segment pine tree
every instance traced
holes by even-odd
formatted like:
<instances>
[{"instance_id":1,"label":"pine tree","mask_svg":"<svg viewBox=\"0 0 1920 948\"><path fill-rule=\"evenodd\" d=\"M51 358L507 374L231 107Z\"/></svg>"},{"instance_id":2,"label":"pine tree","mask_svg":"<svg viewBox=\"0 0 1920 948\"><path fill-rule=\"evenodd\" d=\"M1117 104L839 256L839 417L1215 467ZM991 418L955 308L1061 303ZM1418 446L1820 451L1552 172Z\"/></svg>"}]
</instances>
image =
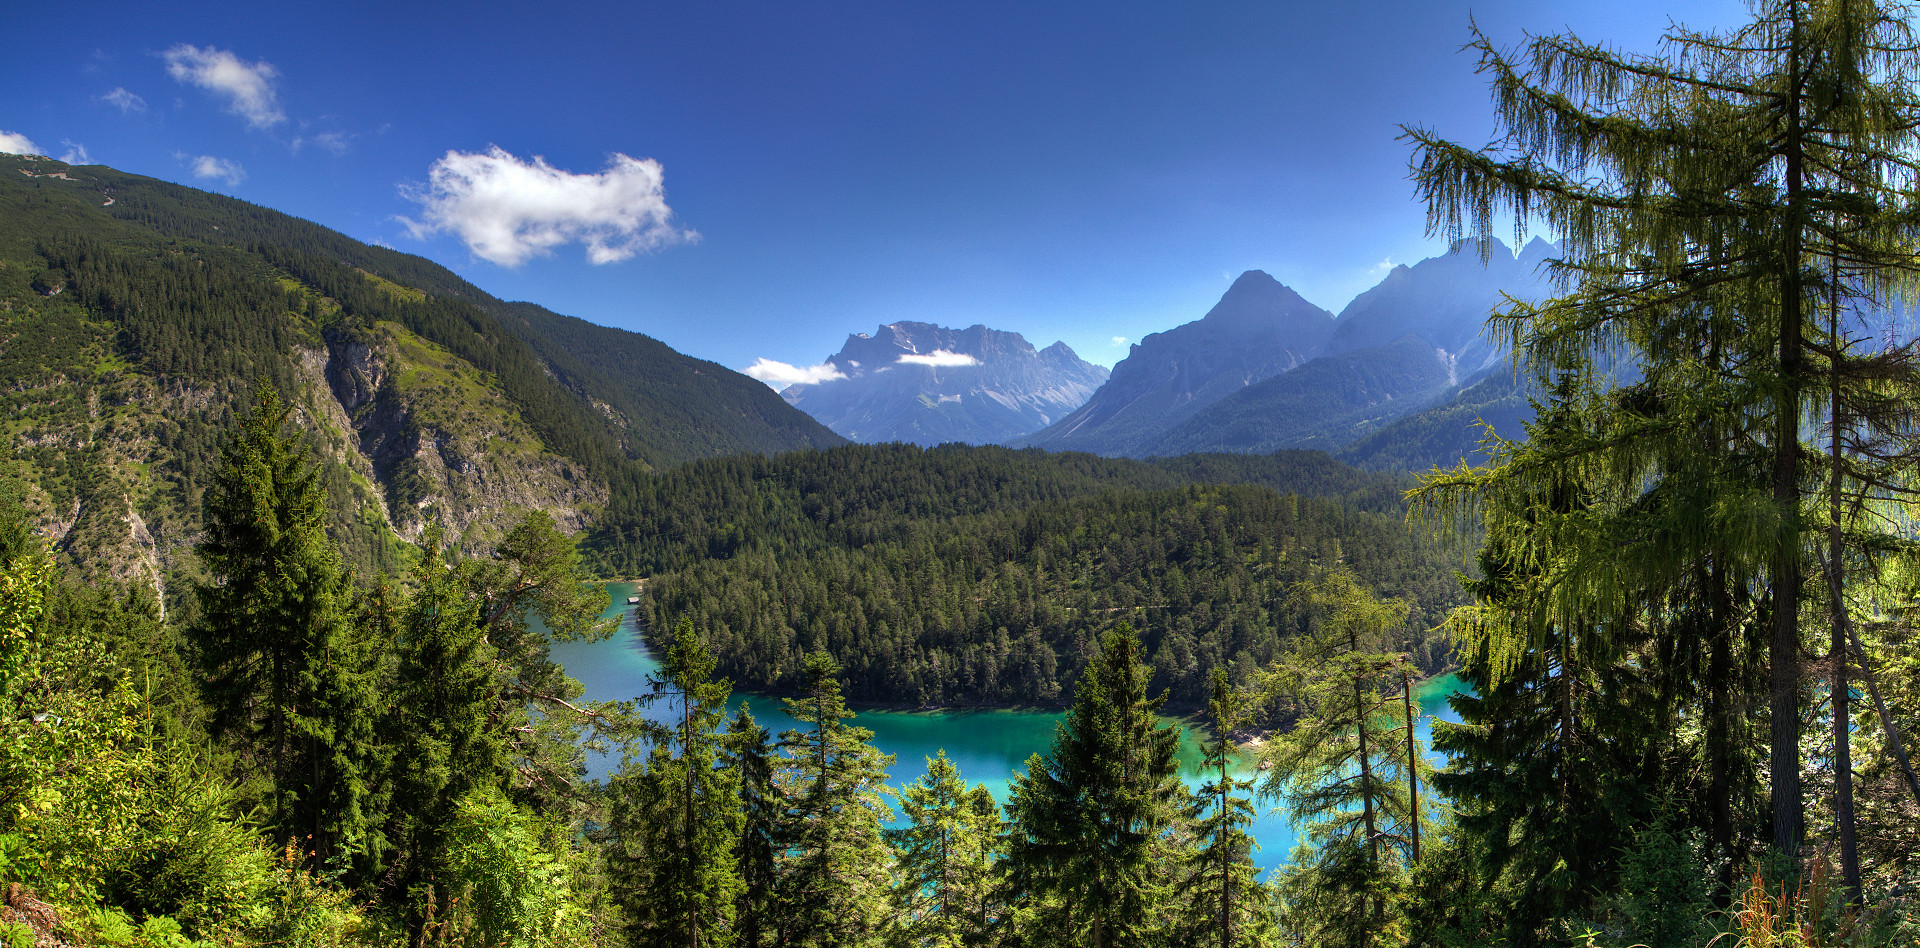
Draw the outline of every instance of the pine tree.
<instances>
[{"instance_id":1,"label":"pine tree","mask_svg":"<svg viewBox=\"0 0 1920 948\"><path fill-rule=\"evenodd\" d=\"M809 727L783 732L780 783L789 808L778 844L783 850L776 889L781 932L778 941L783 946L863 945L876 943L884 928L889 890L888 853L880 826L892 817L886 800L886 769L894 760L871 746L872 731L844 723L853 716L841 696L840 665L823 651L806 656L807 696L784 699L788 714Z\"/></svg>"},{"instance_id":2,"label":"pine tree","mask_svg":"<svg viewBox=\"0 0 1920 948\"><path fill-rule=\"evenodd\" d=\"M1206 717L1214 737L1203 746L1203 764L1208 780L1190 798L1185 816L1198 841L1187 858L1186 875L1179 887L1186 904L1181 941L1197 948L1230 948L1261 943L1266 932L1268 894L1258 880L1258 870L1251 858L1256 844L1248 831L1255 817L1250 792L1254 779L1233 776L1239 750L1233 734L1249 720L1248 696L1233 686L1225 668L1216 667L1212 673L1212 692Z\"/></svg>"},{"instance_id":3,"label":"pine tree","mask_svg":"<svg viewBox=\"0 0 1920 948\"><path fill-rule=\"evenodd\" d=\"M1049 754L1030 757L1025 774L1015 774L1009 811L1014 828L1008 855L1017 890L1023 890L1029 919L1022 934L1040 944L1081 944L1101 948L1156 944L1171 900L1165 833L1175 816L1182 789L1177 778L1178 729L1160 726L1156 715L1165 698L1147 697L1151 669L1140 659L1140 643L1129 626L1121 624L1103 635L1100 654L1085 669L1066 719L1060 726Z\"/></svg>"},{"instance_id":4,"label":"pine tree","mask_svg":"<svg viewBox=\"0 0 1920 948\"><path fill-rule=\"evenodd\" d=\"M969 789L943 751L928 760L928 772L901 790L901 808L908 825L885 832L895 854L894 925L888 936L892 945L955 948L989 943L998 912L1000 838L1003 828L998 807L983 784Z\"/></svg>"},{"instance_id":5,"label":"pine tree","mask_svg":"<svg viewBox=\"0 0 1920 948\"><path fill-rule=\"evenodd\" d=\"M626 766L613 780L612 826L620 841L613 860L618 899L624 911L630 945L726 948L735 941L735 908L743 887L738 861L742 814L739 770L721 767L724 737L720 731L731 686L713 678L714 660L688 619L681 620L661 660L661 673L648 679L653 690L647 701L671 700L678 705L667 739L656 744L640 772Z\"/></svg>"},{"instance_id":6,"label":"pine tree","mask_svg":"<svg viewBox=\"0 0 1920 948\"><path fill-rule=\"evenodd\" d=\"M586 706L576 703L582 689L549 655L552 641L597 641L613 634L615 622L599 618L609 601L604 586L586 581L574 541L559 531L548 513L534 510L511 529L489 557L463 560L459 572L478 608L480 624L493 655L497 702L492 713L496 731L505 737L516 774L514 797L544 816L577 809L582 737L588 734L593 742L623 744L636 738L640 729L632 718L608 706Z\"/></svg>"},{"instance_id":7,"label":"pine tree","mask_svg":"<svg viewBox=\"0 0 1920 948\"><path fill-rule=\"evenodd\" d=\"M222 466L205 495L205 538L197 549L212 581L195 587L202 615L192 634L205 674L215 727L257 757L271 783L271 826L282 845L295 841L313 862L370 869L382 850L375 804L376 644L363 640L349 619L352 592L325 531L326 513L314 471L288 427L291 412L271 386L261 386L255 411L243 421L222 454Z\"/></svg>"}]
</instances>

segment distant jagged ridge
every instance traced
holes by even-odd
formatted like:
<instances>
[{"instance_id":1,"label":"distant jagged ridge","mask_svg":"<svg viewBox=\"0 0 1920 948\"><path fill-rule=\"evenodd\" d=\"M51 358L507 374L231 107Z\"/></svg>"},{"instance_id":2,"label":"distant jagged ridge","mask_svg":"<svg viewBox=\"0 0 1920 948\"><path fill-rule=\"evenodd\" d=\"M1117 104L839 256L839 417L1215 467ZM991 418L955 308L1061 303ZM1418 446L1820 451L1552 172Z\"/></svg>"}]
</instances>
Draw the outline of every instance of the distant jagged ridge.
<instances>
[{"instance_id":1,"label":"distant jagged ridge","mask_svg":"<svg viewBox=\"0 0 1920 948\"><path fill-rule=\"evenodd\" d=\"M852 333L841 350L826 361L840 377L790 386L782 394L786 401L850 440L865 443L901 442L929 446L945 443L993 444L1040 429L1078 408L1109 377L1106 368L1083 361L1062 341L1037 351L1021 334L976 325L960 330L922 322L901 321L880 326L874 334Z\"/></svg>"}]
</instances>

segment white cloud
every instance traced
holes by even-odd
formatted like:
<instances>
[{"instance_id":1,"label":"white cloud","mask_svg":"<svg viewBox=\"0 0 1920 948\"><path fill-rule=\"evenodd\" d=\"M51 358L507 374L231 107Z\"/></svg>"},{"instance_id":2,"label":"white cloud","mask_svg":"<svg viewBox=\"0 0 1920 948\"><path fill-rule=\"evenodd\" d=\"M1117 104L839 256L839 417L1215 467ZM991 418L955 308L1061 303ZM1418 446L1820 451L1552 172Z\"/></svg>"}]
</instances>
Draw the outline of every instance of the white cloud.
<instances>
[{"instance_id":1,"label":"white cloud","mask_svg":"<svg viewBox=\"0 0 1920 948\"><path fill-rule=\"evenodd\" d=\"M246 176L243 167L234 161L209 155L203 155L191 159L192 172L196 177L211 180L222 180L230 187L239 184Z\"/></svg>"},{"instance_id":2,"label":"white cloud","mask_svg":"<svg viewBox=\"0 0 1920 948\"><path fill-rule=\"evenodd\" d=\"M1383 258L1380 262L1375 265L1370 272L1381 273L1391 271L1395 265L1389 258Z\"/></svg>"},{"instance_id":3,"label":"white cloud","mask_svg":"<svg viewBox=\"0 0 1920 948\"><path fill-rule=\"evenodd\" d=\"M27 155L36 155L41 154L40 149L28 138L22 134L4 131L0 131L0 153Z\"/></svg>"},{"instance_id":4,"label":"white cloud","mask_svg":"<svg viewBox=\"0 0 1920 948\"><path fill-rule=\"evenodd\" d=\"M141 112L146 111L146 103L143 97L131 92L123 87L117 87L112 90L99 96L100 100L118 108L124 113Z\"/></svg>"},{"instance_id":5,"label":"white cloud","mask_svg":"<svg viewBox=\"0 0 1920 948\"><path fill-rule=\"evenodd\" d=\"M68 149L57 159L71 165L85 165L94 163L85 146L63 138L62 143Z\"/></svg>"},{"instance_id":6,"label":"white cloud","mask_svg":"<svg viewBox=\"0 0 1920 948\"><path fill-rule=\"evenodd\" d=\"M284 121L272 80L279 74L272 65L264 61L248 64L230 52L211 47L201 48L182 42L161 54L166 61L169 74L176 80L194 85L228 99L228 110L245 118L252 127L265 129Z\"/></svg>"},{"instance_id":7,"label":"white cloud","mask_svg":"<svg viewBox=\"0 0 1920 948\"><path fill-rule=\"evenodd\" d=\"M590 262L603 265L668 245L698 240L698 233L677 227L665 198L661 163L615 153L601 174L577 174L555 168L538 155L526 162L495 145L485 153L449 152L431 167L426 188L403 188L404 195L424 206L423 221L401 218L416 239L438 232L454 232L476 256L512 268L535 256L549 255L554 247L573 242L584 244Z\"/></svg>"},{"instance_id":8,"label":"white cloud","mask_svg":"<svg viewBox=\"0 0 1920 948\"><path fill-rule=\"evenodd\" d=\"M903 354L897 359L897 363L924 365L932 367L947 367L972 366L981 364L980 360L969 354L957 353L942 349L937 349L927 354Z\"/></svg>"},{"instance_id":9,"label":"white cloud","mask_svg":"<svg viewBox=\"0 0 1920 948\"><path fill-rule=\"evenodd\" d=\"M1111 345L1115 347L1122 347L1128 344L1128 337L1116 335L1111 338Z\"/></svg>"},{"instance_id":10,"label":"white cloud","mask_svg":"<svg viewBox=\"0 0 1920 948\"><path fill-rule=\"evenodd\" d=\"M746 375L769 384L777 389L796 384L815 384L830 380L847 378L833 363L823 363L813 366L801 367L761 357L743 371Z\"/></svg>"}]
</instances>

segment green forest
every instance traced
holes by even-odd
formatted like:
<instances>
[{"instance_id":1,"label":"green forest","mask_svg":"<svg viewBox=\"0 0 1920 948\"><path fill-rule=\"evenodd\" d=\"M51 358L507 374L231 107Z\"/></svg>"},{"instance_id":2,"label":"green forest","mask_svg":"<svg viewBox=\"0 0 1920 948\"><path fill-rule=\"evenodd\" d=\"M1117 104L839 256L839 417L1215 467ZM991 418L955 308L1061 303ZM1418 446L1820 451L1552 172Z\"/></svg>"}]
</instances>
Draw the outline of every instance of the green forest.
<instances>
[{"instance_id":1,"label":"green forest","mask_svg":"<svg viewBox=\"0 0 1920 948\"><path fill-rule=\"evenodd\" d=\"M1472 35L1501 133L1484 147L1407 127L1415 182L1438 235L1487 237L1497 225L1550 230L1560 295L1491 314L1515 362L1483 400L1504 408L1531 392L1533 422L1417 479L1360 472L1314 452L1123 461L992 448L844 445L798 426L767 433L764 390L720 408L687 378L658 404L619 381L618 351L676 377L699 372L646 345L487 296L418 258L365 247L275 213L124 175L112 210L39 178L0 185L0 364L13 451L0 484L0 947L590 946L966 948L1488 945L1679 948L1920 946L1920 542L1920 344L1887 331L1920 291L1920 48L1901 8L1863 0L1761 0L1746 28L1719 35L1672 30L1660 55L1632 56L1557 34L1505 49ZM423 521L410 541L377 512L418 503L406 475L374 488L344 466L299 398L294 349L396 326L485 375L544 449L607 488L587 530L569 535L546 511L522 511L482 550ZM858 706L1050 705L1064 720L998 799L943 755L898 792ZM553 659L555 643L602 640L607 577L645 580L641 613L659 670L646 697L593 703ZM136 521L189 545L149 583L88 567L85 547ZM1416 737L1415 686L1446 670L1468 685L1427 747ZM1275 808L1300 832L1287 864L1260 876L1250 826ZM777 694L799 727L772 734L734 690ZM1199 736L1201 779L1180 779L1182 734ZM112 530L80 516L115 499L129 512ZM612 754L611 775L589 780L587 754Z\"/></svg>"}]
</instances>

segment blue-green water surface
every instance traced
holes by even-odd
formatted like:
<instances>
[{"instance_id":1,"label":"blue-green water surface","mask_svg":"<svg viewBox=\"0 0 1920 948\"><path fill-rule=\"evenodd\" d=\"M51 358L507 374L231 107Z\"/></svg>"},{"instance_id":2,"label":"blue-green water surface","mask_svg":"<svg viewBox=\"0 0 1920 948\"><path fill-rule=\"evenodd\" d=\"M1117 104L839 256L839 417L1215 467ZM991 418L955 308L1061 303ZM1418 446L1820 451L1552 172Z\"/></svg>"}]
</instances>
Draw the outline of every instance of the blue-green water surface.
<instances>
[{"instance_id":1,"label":"blue-green water surface","mask_svg":"<svg viewBox=\"0 0 1920 948\"><path fill-rule=\"evenodd\" d=\"M969 783L985 783L996 798L1005 803L1011 778L1033 754L1048 751L1064 711L998 710L892 711L861 710L851 723L872 730L876 748L895 757L889 781L896 790L926 773L926 759L943 750ZM614 637L597 643L557 643L552 649L553 659L584 685L587 700L628 700L648 693L647 676L659 670L636 628L626 599L636 593L635 584L616 583L606 586L611 598L606 616L621 620ZM1286 862L1298 836L1285 817L1263 803L1253 833L1260 846L1254 857L1263 870ZM1457 721L1445 699L1461 687L1452 675L1433 679L1416 689L1420 717L1417 730L1424 741L1434 717ZM732 705L746 701L757 722L774 733L798 726L776 698L736 692ZM1198 787L1204 779L1196 770L1201 754L1190 728L1181 746L1182 776L1190 786ZM616 761L598 757L589 762L590 775L603 778Z\"/></svg>"}]
</instances>

